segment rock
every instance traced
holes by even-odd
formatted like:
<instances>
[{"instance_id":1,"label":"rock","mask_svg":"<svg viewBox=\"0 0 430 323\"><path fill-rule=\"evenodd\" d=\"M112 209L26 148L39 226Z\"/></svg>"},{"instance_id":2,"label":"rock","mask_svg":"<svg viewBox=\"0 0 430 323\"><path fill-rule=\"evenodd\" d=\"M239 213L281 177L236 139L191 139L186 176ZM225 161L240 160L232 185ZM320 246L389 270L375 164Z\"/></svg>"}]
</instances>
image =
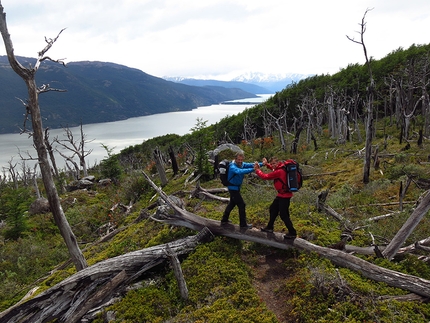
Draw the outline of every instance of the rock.
<instances>
[{"instance_id":1,"label":"rock","mask_svg":"<svg viewBox=\"0 0 430 323\"><path fill-rule=\"evenodd\" d=\"M51 211L50 208L48 200L45 198L38 198L30 205L29 209L29 213L30 215L41 214L47 213Z\"/></svg>"}]
</instances>

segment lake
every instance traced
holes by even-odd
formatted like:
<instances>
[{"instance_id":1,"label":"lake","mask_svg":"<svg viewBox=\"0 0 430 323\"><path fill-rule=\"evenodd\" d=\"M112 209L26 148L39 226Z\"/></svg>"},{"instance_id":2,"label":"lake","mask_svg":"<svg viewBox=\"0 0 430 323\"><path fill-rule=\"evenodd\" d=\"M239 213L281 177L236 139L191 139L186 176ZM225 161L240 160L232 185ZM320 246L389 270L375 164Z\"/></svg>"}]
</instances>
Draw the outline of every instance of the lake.
<instances>
[{"instance_id":1,"label":"lake","mask_svg":"<svg viewBox=\"0 0 430 323\"><path fill-rule=\"evenodd\" d=\"M86 158L88 167L98 163L107 156L106 150L100 145L102 144L112 149L112 153L118 153L123 149L127 147L139 144L146 140L167 134L173 134L184 135L191 132L190 129L195 127L198 118L207 121L207 125L211 125L216 123L226 116L231 116L268 99L271 95L264 94L254 98L230 101L226 103L200 107L189 111L173 112L133 118L121 121L83 125L83 130L87 141L92 141L86 144L86 150L93 149L92 153ZM32 138L25 134L4 134L0 136L0 174L3 174L3 168L9 166L9 161L12 159L13 164L22 162L19 153L23 156L27 157L27 151L36 158L37 154L32 144ZM51 141L57 136L60 140L65 138L63 129L52 129L49 136ZM75 139L80 139L80 127L69 128L73 133ZM57 154L56 161L59 168L63 168L65 164L62 157ZM35 162L29 161L26 165L34 165ZM70 155L70 153L62 149L63 154ZM16 169L21 172L19 165ZM240 104L240 102L246 102L246 104Z\"/></svg>"}]
</instances>

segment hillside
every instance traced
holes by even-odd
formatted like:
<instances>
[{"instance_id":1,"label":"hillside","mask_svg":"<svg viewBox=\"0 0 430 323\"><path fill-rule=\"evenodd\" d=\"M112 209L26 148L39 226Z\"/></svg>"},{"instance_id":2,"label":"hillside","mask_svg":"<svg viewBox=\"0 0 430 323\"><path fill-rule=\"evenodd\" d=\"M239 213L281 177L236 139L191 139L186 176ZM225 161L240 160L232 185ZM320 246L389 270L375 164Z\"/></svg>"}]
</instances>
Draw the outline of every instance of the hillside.
<instances>
[{"instance_id":1,"label":"hillside","mask_svg":"<svg viewBox=\"0 0 430 323\"><path fill-rule=\"evenodd\" d=\"M112 63L98 62L70 62L66 67L45 60L36 75L37 85L49 84L51 88L61 90L66 92L49 92L40 94L40 105L45 127L58 128L65 126L73 127L81 124L96 123L123 120L129 118L167 112L190 110L199 106L205 106L231 100L254 97L255 95L238 88L226 88L218 86L190 86L167 81L147 74L139 70ZM23 105L18 99L25 101L27 93L24 82L12 71L5 56L0 56L0 81L2 85L0 89L0 103L2 114L0 121L0 133L17 133L24 123L23 117L24 109ZM19 57L21 64L27 66L34 63L35 59Z\"/></svg>"},{"instance_id":2,"label":"hillside","mask_svg":"<svg viewBox=\"0 0 430 323\"><path fill-rule=\"evenodd\" d=\"M25 315L20 309L29 308L28 317L42 315L67 304L44 321L65 321L59 317L72 313L91 322L226 322L230 323L357 322L391 322L426 323L430 321L429 211L429 198L430 182L429 159L430 153L428 83L427 62L429 49L428 45L396 50L380 61L372 61L375 83L375 101L368 89L368 66L352 65L332 76L315 76L288 87L265 102L236 116L230 116L209 127L199 124L186 136L167 135L151 139L107 158L89 172L96 179L84 189L70 190L61 194L63 209L88 263L90 274L76 284L65 285L80 274L68 259L68 252L49 211L34 208L36 194L28 179L0 183L0 260L0 310L4 311L21 300L30 291L30 299L9 313ZM293 158L299 162L304 174L304 187L291 198L291 218L298 232L298 239L289 243L279 238L286 230L281 220L277 219L273 236L259 231L268 221L268 209L276 193L270 181L263 181L249 173L240 191L246 203L247 219L255 227L243 233L237 228L218 229L228 195L216 177L208 156L212 157L219 143L235 144L245 152L246 160L250 162L275 155L280 159ZM198 232L188 225L191 214L212 227L214 235L177 253L188 290L188 299L182 298L166 244L177 250L177 242L193 238ZM182 202L184 217L174 223L170 217L178 212L161 204L161 190L168 196ZM70 172L58 177L58 190L65 181L75 188L78 182ZM233 151L226 149L217 154L219 160L233 158ZM393 256L384 254L391 244L400 242ZM102 267L108 274L111 267L116 269L107 276L90 270ZM229 217L235 225L239 223L236 208ZM364 175L366 161L371 161L367 182ZM164 255L145 261L144 250L152 255ZM81 313L89 303L96 311ZM98 180L112 178L111 184L102 185ZM37 308L40 297L48 306ZM97 305L93 302L98 295L104 295ZM370 148L370 160L366 159L366 148ZM44 192L39 178L37 187ZM364 271L363 263L373 270ZM413 280L413 290L406 282ZM372 145L366 145L367 134Z\"/></svg>"},{"instance_id":3,"label":"hillside","mask_svg":"<svg viewBox=\"0 0 430 323\"><path fill-rule=\"evenodd\" d=\"M425 322L419 318L430 319L428 302L395 300L406 292L364 278L353 271L337 267L314 254L294 249L282 250L257 243L247 242L217 236L212 242L201 244L194 252L180 259L189 292L189 301L181 301L175 279L168 264L157 266L141 277L132 290L122 293L123 299L106 310L115 312L116 322L157 321L186 322L222 320L229 322L308 322L323 317L330 322L344 322L345 311L352 322L380 321L388 323L391 316L386 309L394 307L400 322ZM361 183L362 159L355 144L348 144L332 149L333 141L327 136L318 137L320 144L320 151L305 150L296 156L280 153L280 158L293 157L301 163L305 176L305 186L293 198L291 208L292 218L301 237L314 244L327 247L340 241L342 234L347 232L353 239L347 243L357 246L367 246L373 242L382 247L392 237L408 217L423 190L415 185L410 187L404 201L404 210L399 213L397 193L400 183L408 178L398 175L406 166L416 174L425 174L428 166L410 162L418 157L430 154L428 143L422 148L413 147L405 154L395 139L389 140L387 148L380 152L386 156L387 165L382 171L372 170L372 183L366 186ZM158 223L148 216L154 214L154 192L139 172L127 172L116 185L69 192L63 196L63 207L74 231L85 250L89 265L136 250L174 241L179 238L196 234L192 230ZM0 300L3 310L19 299L32 287L40 286L38 292L53 286L75 271L70 265L56 266L67 260L67 253L49 214L35 214L27 219L25 235L15 242L3 240L1 272L10 273L3 277ZM191 195L196 183L187 182L189 178L184 155L177 157L181 171L176 177L168 170L169 183L162 190L181 197L189 211L206 218L220 220L225 203ZM268 218L267 208L274 195L271 185L248 175L243 188L249 221L257 228L264 226ZM428 265L419 259L424 253L417 251L417 255L404 255L392 262L365 255L367 260L376 264L429 279ZM327 188L331 189L326 203L351 222L352 228L316 208L317 194ZM174 143L179 137L169 136L152 140L134 150L135 154L143 156L157 146L163 149L162 142ZM409 245L428 237L429 221L426 217L405 245ZM242 144L248 160L258 159L261 154L271 154L277 147L251 151L251 147ZM220 188L219 180L215 179L200 183L205 189ZM367 223L366 219L392 212L391 217ZM145 172L155 174L155 166L149 162L142 165ZM279 218L275 225L275 232L286 232ZM2 198L11 197L13 193L2 186ZM130 150L123 154L121 165L131 159ZM231 218L237 225L237 211L233 211ZM100 178L99 172L95 169L90 172ZM394 128L387 131L390 135L396 132ZM382 144L385 140L379 139L374 144ZM196 132L194 136L201 137L203 133ZM57 271L45 274L57 266ZM100 317L92 322L104 322ZM104 242L97 242L100 237L104 237ZM109 239L104 234L112 232ZM133 206L127 211L130 202Z\"/></svg>"}]
</instances>

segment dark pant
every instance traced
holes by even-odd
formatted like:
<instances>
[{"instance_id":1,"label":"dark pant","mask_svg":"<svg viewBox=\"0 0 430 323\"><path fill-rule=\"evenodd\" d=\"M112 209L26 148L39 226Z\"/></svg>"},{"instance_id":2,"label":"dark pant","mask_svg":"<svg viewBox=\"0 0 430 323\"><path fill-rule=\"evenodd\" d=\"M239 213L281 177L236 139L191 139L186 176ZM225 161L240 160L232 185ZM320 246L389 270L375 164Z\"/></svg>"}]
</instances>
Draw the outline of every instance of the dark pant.
<instances>
[{"instance_id":1,"label":"dark pant","mask_svg":"<svg viewBox=\"0 0 430 323\"><path fill-rule=\"evenodd\" d=\"M228 221L231 212L235 206L237 206L239 211L239 216L240 226L246 226L247 224L245 207L246 205L241 195L239 190L229 190L230 197L230 201L225 210L221 221L226 222Z\"/></svg>"},{"instance_id":2,"label":"dark pant","mask_svg":"<svg viewBox=\"0 0 430 323\"><path fill-rule=\"evenodd\" d=\"M289 234L293 235L297 234L293 224L290 219L289 209L290 203L290 198L284 198L276 197L270 206L269 210L270 214L270 218L266 228L273 230L275 221L279 213L281 219L285 224L288 230Z\"/></svg>"}]
</instances>

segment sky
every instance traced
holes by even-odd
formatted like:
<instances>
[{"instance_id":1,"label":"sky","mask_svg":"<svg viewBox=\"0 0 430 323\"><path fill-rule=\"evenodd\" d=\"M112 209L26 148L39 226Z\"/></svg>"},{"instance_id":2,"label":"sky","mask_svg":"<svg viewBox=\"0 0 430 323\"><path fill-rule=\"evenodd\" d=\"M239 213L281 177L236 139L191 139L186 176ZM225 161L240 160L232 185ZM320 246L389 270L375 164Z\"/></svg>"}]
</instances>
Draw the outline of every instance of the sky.
<instances>
[{"instance_id":1,"label":"sky","mask_svg":"<svg viewBox=\"0 0 430 323\"><path fill-rule=\"evenodd\" d=\"M364 41L369 57L380 59L400 47L406 49L413 44L430 44L430 1L425 0L263 0L45 0L0 0L6 13L8 28L14 47L16 56L37 57L37 53L45 47L45 38L55 38L61 30L65 29L47 55L54 59L64 59L66 63L76 61L99 61L115 63L138 69L156 77L190 77L208 79L229 80L242 74L254 72L268 74L333 74L351 64L366 62L362 46L347 39L347 35L359 41L360 24L367 9ZM0 46L0 55L6 55L4 46Z\"/></svg>"}]
</instances>

